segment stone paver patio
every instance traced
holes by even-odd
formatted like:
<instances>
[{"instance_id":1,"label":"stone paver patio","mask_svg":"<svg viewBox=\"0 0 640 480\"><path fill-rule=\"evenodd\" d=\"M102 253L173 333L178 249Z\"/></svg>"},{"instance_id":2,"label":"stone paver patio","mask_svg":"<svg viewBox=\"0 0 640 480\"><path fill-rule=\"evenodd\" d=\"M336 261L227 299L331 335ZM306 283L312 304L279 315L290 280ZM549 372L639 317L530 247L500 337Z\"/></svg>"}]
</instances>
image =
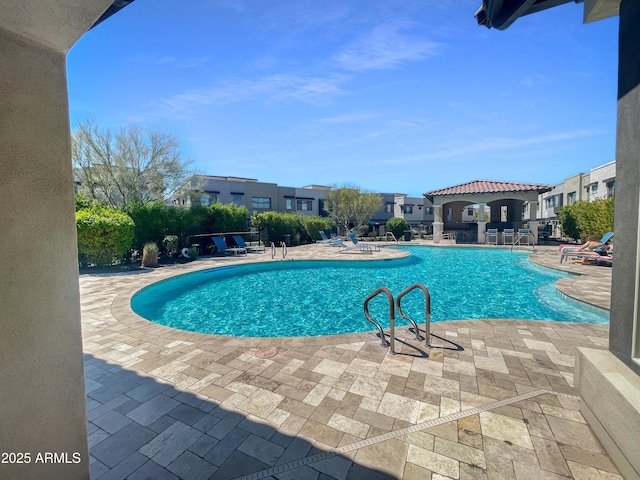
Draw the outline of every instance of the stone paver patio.
<instances>
[{"instance_id":1,"label":"stone paver patio","mask_svg":"<svg viewBox=\"0 0 640 480\"><path fill-rule=\"evenodd\" d=\"M618 472L579 413L579 398L573 384L574 351L577 346L606 349L609 327L601 325L515 320L481 320L432 323L433 348L427 349L405 327L397 329L396 356L383 349L375 332L310 338L238 338L184 332L153 324L135 315L128 306L132 295L142 286L179 273L237 262L272 261L269 253L241 257L207 258L188 264L122 274L87 274L80 276L92 480L102 479L335 479L620 479ZM556 247L538 247L532 257L535 262L583 274L558 281L557 287L566 294L608 308L611 268L560 263ZM402 255L399 250L385 249L372 255L340 254L331 247L316 245L289 249L289 258L376 259Z\"/></svg>"}]
</instances>

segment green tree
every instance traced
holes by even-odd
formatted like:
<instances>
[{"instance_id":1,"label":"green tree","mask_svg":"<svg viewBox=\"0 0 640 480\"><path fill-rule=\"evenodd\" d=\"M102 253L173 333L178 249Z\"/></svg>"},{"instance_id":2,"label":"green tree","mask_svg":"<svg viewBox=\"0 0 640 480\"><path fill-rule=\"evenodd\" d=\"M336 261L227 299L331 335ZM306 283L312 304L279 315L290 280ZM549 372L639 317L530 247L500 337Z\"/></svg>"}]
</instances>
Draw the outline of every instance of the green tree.
<instances>
[{"instance_id":1,"label":"green tree","mask_svg":"<svg viewBox=\"0 0 640 480\"><path fill-rule=\"evenodd\" d=\"M90 120L78 123L72 134L72 157L75 179L79 184L82 192L92 198L104 201L114 207L126 204L132 201L149 202L166 200L172 198L193 172L188 169L189 162L180 157L179 144L175 136L158 130L144 129L135 125L121 128L116 134L107 129L101 129Z\"/></svg>"},{"instance_id":2,"label":"green tree","mask_svg":"<svg viewBox=\"0 0 640 480\"><path fill-rule=\"evenodd\" d=\"M409 230L409 225L403 218L393 217L387 221L386 225L386 229L392 232L395 237L399 239L401 238L405 230Z\"/></svg>"},{"instance_id":3,"label":"green tree","mask_svg":"<svg viewBox=\"0 0 640 480\"><path fill-rule=\"evenodd\" d=\"M335 221L338 226L346 230L365 226L373 216L383 205L383 200L380 194L361 190L358 186L344 186L339 188L335 187L325 193L325 208L329 213L330 217Z\"/></svg>"}]
</instances>

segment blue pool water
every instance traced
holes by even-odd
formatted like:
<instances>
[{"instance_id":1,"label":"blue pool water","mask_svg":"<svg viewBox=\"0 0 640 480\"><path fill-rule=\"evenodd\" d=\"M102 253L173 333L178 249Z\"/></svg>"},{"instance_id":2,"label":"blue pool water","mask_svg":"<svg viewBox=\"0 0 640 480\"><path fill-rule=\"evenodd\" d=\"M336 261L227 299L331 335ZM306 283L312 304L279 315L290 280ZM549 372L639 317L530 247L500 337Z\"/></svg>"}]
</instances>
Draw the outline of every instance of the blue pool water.
<instances>
[{"instance_id":1,"label":"blue pool water","mask_svg":"<svg viewBox=\"0 0 640 480\"><path fill-rule=\"evenodd\" d=\"M372 261L291 261L220 267L175 277L152 285L135 294L130 305L138 315L160 324L189 331L232 336L283 337L311 336L369 331L375 329L366 321L363 311L363 300L379 286L387 286L395 296L417 281L425 284L432 295L432 322L466 319L491 318L513 318L595 323L609 323L608 313L566 298L557 291L553 283L567 274L540 267L529 261L527 252L512 252L504 249L404 247L412 256L403 259ZM420 291L415 291L403 298L402 309L419 323L424 323L424 300ZM388 327L388 304L385 297L377 296L370 304L372 316L384 327ZM396 319L396 325L407 325L402 319Z\"/></svg>"}]
</instances>

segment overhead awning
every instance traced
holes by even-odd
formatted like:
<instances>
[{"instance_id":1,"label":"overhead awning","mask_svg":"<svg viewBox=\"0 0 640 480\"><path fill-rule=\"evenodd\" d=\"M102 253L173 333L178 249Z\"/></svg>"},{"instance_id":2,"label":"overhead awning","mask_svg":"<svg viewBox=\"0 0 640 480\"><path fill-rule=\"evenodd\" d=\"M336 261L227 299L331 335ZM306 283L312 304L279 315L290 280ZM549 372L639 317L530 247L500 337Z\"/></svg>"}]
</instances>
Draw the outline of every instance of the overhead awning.
<instances>
[{"instance_id":1,"label":"overhead awning","mask_svg":"<svg viewBox=\"0 0 640 480\"><path fill-rule=\"evenodd\" d=\"M570 2L581 3L583 0L483 0L482 6L478 9L474 15L480 25L486 26L488 28L495 28L502 30L507 28L520 17Z\"/></svg>"}]
</instances>

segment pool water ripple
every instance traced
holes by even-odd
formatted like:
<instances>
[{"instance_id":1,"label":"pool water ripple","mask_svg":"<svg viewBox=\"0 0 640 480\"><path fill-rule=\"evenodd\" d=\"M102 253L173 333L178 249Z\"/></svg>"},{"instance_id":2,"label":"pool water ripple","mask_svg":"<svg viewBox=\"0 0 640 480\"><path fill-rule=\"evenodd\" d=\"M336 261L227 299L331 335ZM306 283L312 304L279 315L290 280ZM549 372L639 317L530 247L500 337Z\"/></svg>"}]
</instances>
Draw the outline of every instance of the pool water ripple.
<instances>
[{"instance_id":1,"label":"pool water ripple","mask_svg":"<svg viewBox=\"0 0 640 480\"><path fill-rule=\"evenodd\" d=\"M145 318L164 325L184 330L233 336L281 337L311 336L368 331L374 329L364 318L363 300L379 286L387 286L395 296L415 282L424 283L430 291L432 300L432 321L486 318L507 318L608 323L608 313L565 298L554 288L553 283L569 274L540 267L529 261L527 253L499 249L415 247L404 247L413 254L405 259L372 261L304 261L276 262L222 267L175 277L152 285L135 294L131 304L134 311ZM424 323L424 302L421 292L415 291L403 298L403 310L419 323ZM370 304L372 315L384 328L388 327L388 304L386 298L378 296ZM404 321L397 318L396 325L405 325Z\"/></svg>"}]
</instances>

